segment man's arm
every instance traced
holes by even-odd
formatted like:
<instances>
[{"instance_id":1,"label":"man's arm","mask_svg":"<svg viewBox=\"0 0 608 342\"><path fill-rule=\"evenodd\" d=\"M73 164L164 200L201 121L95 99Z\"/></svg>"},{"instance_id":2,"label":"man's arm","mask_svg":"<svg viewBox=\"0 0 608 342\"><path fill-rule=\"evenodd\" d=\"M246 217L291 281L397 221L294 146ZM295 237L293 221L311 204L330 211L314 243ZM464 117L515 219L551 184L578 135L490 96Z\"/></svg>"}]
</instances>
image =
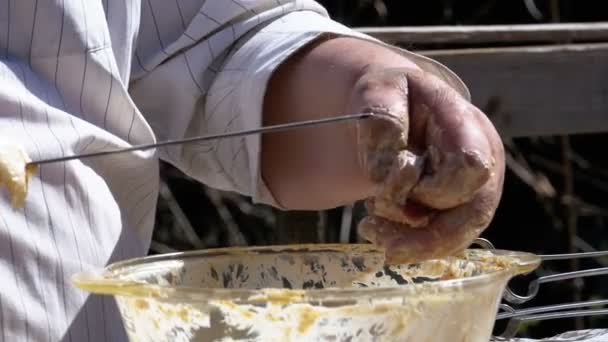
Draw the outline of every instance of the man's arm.
<instances>
[{"instance_id":1,"label":"man's arm","mask_svg":"<svg viewBox=\"0 0 608 342\"><path fill-rule=\"evenodd\" d=\"M388 222L364 220L361 231L366 238L392 250L403 249L422 256L420 248L448 253L464 246L488 224L497 204L502 184L502 158L497 137L484 115L462 96L467 91L449 70L420 56L389 46L328 19L325 11L312 1L287 2L263 12L234 7L225 14L219 0L206 2L205 10L218 11L209 17L229 18L247 12L242 20L228 23L208 38L210 23L205 15L194 16L196 25L188 26L188 33L170 45L177 54L161 63L161 53L146 54L153 57L142 61L145 70L151 70L131 84L130 90L159 139L165 139L254 128L264 124L287 122L372 110L382 114L373 119L325 126L269 136L253 135L237 139L226 139L205 144L192 144L161 149L162 156L192 177L210 186L251 196L253 201L291 209L319 209L331 207L371 196L370 213L372 218L389 218ZM417 226L417 237L411 240L413 225ZM247 6L265 3L261 0L247 2ZM324 39L323 35L333 35L335 39Z\"/></svg>"}]
</instances>

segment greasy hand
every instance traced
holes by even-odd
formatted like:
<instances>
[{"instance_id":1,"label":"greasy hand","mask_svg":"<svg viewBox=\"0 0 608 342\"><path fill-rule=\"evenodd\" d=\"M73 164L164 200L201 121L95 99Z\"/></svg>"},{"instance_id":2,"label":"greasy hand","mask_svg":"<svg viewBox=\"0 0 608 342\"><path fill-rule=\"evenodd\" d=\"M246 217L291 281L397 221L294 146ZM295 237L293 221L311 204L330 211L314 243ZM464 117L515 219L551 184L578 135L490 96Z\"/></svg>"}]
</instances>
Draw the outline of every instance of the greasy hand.
<instances>
[{"instance_id":1,"label":"greasy hand","mask_svg":"<svg viewBox=\"0 0 608 342\"><path fill-rule=\"evenodd\" d=\"M388 263L403 263L447 256L465 249L489 225L501 197L505 169L503 145L494 127L483 113L440 79L416 68L417 67L385 70L368 70L355 86L350 98L348 112L370 111L379 114L376 118L361 121L355 124L359 161L364 173L375 185L375 195L366 201L369 215L359 224L359 232L363 237L385 249Z\"/></svg>"}]
</instances>

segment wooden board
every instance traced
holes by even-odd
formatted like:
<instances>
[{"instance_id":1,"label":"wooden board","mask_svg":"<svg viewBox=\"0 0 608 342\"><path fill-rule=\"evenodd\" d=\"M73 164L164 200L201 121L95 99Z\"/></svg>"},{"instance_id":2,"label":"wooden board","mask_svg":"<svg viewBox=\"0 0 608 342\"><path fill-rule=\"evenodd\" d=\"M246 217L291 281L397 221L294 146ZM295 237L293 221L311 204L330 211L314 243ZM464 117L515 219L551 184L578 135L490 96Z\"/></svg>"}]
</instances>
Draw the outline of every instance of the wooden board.
<instances>
[{"instance_id":1,"label":"wooden board","mask_svg":"<svg viewBox=\"0 0 608 342\"><path fill-rule=\"evenodd\" d=\"M566 24L543 24L509 25L461 26L400 27L366 27L356 29L386 42L404 44L408 46L419 44L487 44L506 43L511 44L534 43L565 43L588 42L608 42L608 23L568 23Z\"/></svg>"},{"instance_id":2,"label":"wooden board","mask_svg":"<svg viewBox=\"0 0 608 342\"><path fill-rule=\"evenodd\" d=\"M457 73L464 81L471 91L474 103L486 112L502 135L510 137L608 132L608 43L565 45L530 47L417 51L441 62Z\"/></svg>"}]
</instances>

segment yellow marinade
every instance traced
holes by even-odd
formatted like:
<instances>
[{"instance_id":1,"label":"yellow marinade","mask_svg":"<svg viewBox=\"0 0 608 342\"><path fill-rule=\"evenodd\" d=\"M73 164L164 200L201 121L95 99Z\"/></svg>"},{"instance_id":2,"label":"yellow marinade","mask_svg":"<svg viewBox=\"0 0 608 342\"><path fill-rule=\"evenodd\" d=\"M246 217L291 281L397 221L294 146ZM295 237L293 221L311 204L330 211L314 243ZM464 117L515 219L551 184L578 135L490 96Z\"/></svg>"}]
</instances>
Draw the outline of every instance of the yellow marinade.
<instances>
[{"instance_id":1,"label":"yellow marinade","mask_svg":"<svg viewBox=\"0 0 608 342\"><path fill-rule=\"evenodd\" d=\"M28 164L31 160L27 154L21 146L14 143L4 141L0 143L0 186L6 186L11 198L11 203L14 208L21 208L24 204L27 193L29 180L34 172L38 169L34 164Z\"/></svg>"}]
</instances>

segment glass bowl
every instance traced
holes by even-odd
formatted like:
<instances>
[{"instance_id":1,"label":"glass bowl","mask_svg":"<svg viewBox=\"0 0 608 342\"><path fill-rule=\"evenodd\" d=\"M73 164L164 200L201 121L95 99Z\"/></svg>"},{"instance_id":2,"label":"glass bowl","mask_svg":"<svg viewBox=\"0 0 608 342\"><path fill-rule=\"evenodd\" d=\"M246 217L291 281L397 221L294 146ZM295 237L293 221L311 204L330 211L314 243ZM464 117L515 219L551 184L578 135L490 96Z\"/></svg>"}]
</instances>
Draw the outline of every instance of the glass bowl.
<instances>
[{"instance_id":1,"label":"glass bowl","mask_svg":"<svg viewBox=\"0 0 608 342\"><path fill-rule=\"evenodd\" d=\"M450 341L487 342L490 338L501 296L509 279L516 275L532 271L540 264L539 256L514 251L470 249L457 256L414 264L385 266L383 250L368 244L320 244L216 249L143 257L113 264L98 272L76 274L73 279L76 286L91 293L111 295L116 299L130 341Z\"/></svg>"}]
</instances>

